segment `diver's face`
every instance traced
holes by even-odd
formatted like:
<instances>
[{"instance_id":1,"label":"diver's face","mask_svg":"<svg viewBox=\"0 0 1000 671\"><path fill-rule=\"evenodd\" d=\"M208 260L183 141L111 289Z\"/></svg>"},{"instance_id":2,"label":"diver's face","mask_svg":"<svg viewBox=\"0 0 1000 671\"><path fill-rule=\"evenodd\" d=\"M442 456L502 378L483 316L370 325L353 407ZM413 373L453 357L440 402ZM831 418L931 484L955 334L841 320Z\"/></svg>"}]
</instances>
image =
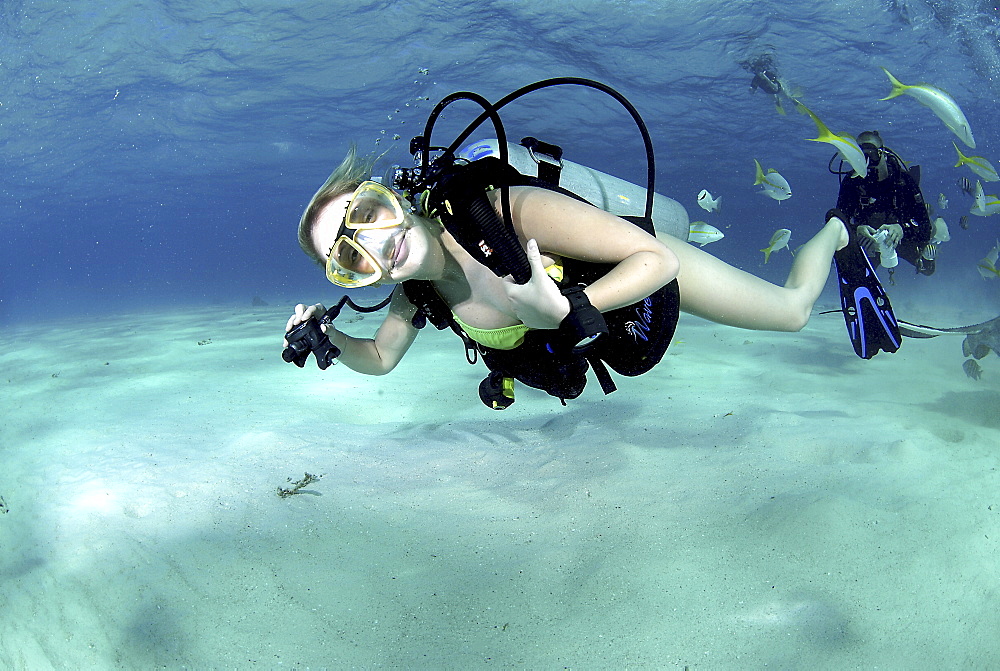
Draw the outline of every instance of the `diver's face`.
<instances>
[{"instance_id":1,"label":"diver's face","mask_svg":"<svg viewBox=\"0 0 1000 671\"><path fill-rule=\"evenodd\" d=\"M863 142L859 146L868 161L868 165L873 167L880 163L882 159L882 149L875 144L868 142Z\"/></svg>"},{"instance_id":2,"label":"diver's face","mask_svg":"<svg viewBox=\"0 0 1000 671\"><path fill-rule=\"evenodd\" d=\"M344 223L348 205L354 194L349 193L336 197L320 210L311 233L314 250L326 262L335 246L345 255L341 262L362 274L375 273L380 275L379 284L394 283L416 277L419 273L423 260L427 258L433 241L431 235L421 219L407 213L400 224L392 227L353 231L345 230ZM359 255L351 249L336 243L346 233L352 236L355 244L367 252L367 257Z\"/></svg>"}]
</instances>

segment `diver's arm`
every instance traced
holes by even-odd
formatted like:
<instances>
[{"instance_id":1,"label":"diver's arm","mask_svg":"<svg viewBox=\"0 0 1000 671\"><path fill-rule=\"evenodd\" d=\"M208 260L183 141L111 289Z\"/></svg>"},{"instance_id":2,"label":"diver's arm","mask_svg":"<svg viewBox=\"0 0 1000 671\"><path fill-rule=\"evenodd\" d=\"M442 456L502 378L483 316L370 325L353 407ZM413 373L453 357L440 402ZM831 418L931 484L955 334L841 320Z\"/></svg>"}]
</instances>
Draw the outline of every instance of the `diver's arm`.
<instances>
[{"instance_id":1,"label":"diver's arm","mask_svg":"<svg viewBox=\"0 0 1000 671\"><path fill-rule=\"evenodd\" d=\"M343 350L339 360L354 371L369 375L383 375L394 369L413 342L418 332L411 322L416 310L406 297L400 284L393 291L388 314L372 339L351 337L330 326L325 327L334 345Z\"/></svg>"},{"instance_id":2,"label":"diver's arm","mask_svg":"<svg viewBox=\"0 0 1000 671\"><path fill-rule=\"evenodd\" d=\"M510 189L511 206L515 229L524 240L534 239L542 253L550 253L589 262L616 264L604 277L587 286L585 293L594 307L604 312L640 301L675 278L679 269L679 263L674 253L655 238L633 224L588 204L549 190L531 187L514 187ZM561 319L568 310L567 300L562 316L554 313L551 317Z\"/></svg>"},{"instance_id":3,"label":"diver's arm","mask_svg":"<svg viewBox=\"0 0 1000 671\"><path fill-rule=\"evenodd\" d=\"M336 328L333 324L323 325L323 329L332 342L342 352L338 360L356 372L371 375L382 375L391 371L399 362L414 340L418 332L411 321L416 309L406 298L400 286L393 291L388 314L376 333L374 339L349 336ZM312 317L320 318L326 309L321 305L310 306L298 305L295 309L295 313L289 320L286 331L307 320Z\"/></svg>"}]
</instances>

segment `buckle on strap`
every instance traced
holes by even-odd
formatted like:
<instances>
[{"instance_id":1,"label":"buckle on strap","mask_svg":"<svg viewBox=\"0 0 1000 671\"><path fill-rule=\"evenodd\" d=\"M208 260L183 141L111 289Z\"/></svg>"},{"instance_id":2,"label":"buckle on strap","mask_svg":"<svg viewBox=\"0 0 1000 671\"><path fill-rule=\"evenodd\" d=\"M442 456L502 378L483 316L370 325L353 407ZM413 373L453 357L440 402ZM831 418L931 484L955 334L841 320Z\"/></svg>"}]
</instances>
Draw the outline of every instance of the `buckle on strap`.
<instances>
[{"instance_id":1,"label":"buckle on strap","mask_svg":"<svg viewBox=\"0 0 1000 671\"><path fill-rule=\"evenodd\" d=\"M543 142L531 136L522 139L520 144L528 150L530 156L538 167L538 178L555 185L559 184L560 177L563 166L562 157L562 150L559 146Z\"/></svg>"},{"instance_id":2,"label":"buckle on strap","mask_svg":"<svg viewBox=\"0 0 1000 671\"><path fill-rule=\"evenodd\" d=\"M479 352L477 343L470 338L467 333L452 320L452 330L462 339L465 349L465 354L467 362L473 365L478 362Z\"/></svg>"}]
</instances>

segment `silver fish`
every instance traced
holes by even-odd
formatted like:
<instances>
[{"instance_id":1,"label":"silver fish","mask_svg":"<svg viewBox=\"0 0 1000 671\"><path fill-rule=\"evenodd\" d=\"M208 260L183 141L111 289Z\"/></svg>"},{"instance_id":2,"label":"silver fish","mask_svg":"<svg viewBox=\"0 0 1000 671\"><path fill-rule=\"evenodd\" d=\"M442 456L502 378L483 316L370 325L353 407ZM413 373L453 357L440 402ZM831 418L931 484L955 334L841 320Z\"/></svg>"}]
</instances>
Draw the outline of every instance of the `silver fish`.
<instances>
[{"instance_id":1,"label":"silver fish","mask_svg":"<svg viewBox=\"0 0 1000 671\"><path fill-rule=\"evenodd\" d=\"M690 224L688 241L702 246L719 240L726 236L715 227L710 225L703 221L697 221Z\"/></svg>"},{"instance_id":2,"label":"silver fish","mask_svg":"<svg viewBox=\"0 0 1000 671\"><path fill-rule=\"evenodd\" d=\"M775 231L770 240L769 245L760 251L764 253L765 257L764 263L767 263L772 252L788 247L791 233L789 229L782 228Z\"/></svg>"},{"instance_id":3,"label":"silver fish","mask_svg":"<svg viewBox=\"0 0 1000 671\"><path fill-rule=\"evenodd\" d=\"M697 202L700 207L709 212L717 212L721 211L721 204L722 196L713 199L709 191L702 189L697 196Z\"/></svg>"}]
</instances>

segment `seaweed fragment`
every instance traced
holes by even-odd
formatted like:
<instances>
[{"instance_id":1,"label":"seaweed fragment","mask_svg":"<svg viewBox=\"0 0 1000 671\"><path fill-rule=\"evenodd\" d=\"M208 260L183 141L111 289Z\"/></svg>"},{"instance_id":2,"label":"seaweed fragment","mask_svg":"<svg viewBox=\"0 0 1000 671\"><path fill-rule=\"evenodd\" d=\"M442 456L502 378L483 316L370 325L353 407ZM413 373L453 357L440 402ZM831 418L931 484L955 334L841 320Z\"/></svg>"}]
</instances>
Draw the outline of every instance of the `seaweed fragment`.
<instances>
[{"instance_id":1,"label":"seaweed fragment","mask_svg":"<svg viewBox=\"0 0 1000 671\"><path fill-rule=\"evenodd\" d=\"M295 481L293 482L291 478L288 478L287 481L292 484L291 488L277 487L277 495L282 498L286 498L293 495L302 493L301 490L308 485L319 480L323 475L314 475L306 472L301 480Z\"/></svg>"}]
</instances>

